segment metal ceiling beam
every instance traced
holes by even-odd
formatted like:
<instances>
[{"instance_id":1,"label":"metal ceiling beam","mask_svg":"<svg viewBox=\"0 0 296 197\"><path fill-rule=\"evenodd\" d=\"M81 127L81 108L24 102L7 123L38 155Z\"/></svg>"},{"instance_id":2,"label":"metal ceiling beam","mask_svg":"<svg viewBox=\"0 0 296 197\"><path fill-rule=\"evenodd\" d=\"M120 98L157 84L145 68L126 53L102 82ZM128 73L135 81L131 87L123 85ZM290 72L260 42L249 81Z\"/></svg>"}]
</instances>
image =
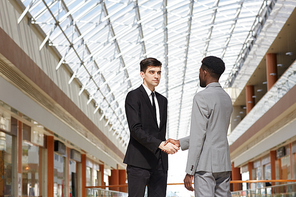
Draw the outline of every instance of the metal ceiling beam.
<instances>
[{"instance_id":1,"label":"metal ceiling beam","mask_svg":"<svg viewBox=\"0 0 296 197\"><path fill-rule=\"evenodd\" d=\"M88 75L91 80L93 80L94 84L96 84L97 88L97 89L100 93L105 99L103 100L108 104L106 105L110 107L109 108L105 110L111 110L111 113L118 117L117 118L123 128L125 128L125 126L117 115L112 107L109 102L107 98L105 97L103 92L102 92L97 84L92 77L91 73L88 70L84 64L84 62L82 58L81 58L79 54L73 46L73 44L67 36L65 32L63 30L58 21L59 20L55 18L55 16L49 8L46 3L45 0L42 0L44 4L47 8L49 12L62 32L64 36L68 42L74 52L81 63L81 66L83 66ZM75 28L79 35L81 35L81 34L77 26L74 23L74 28ZM61 3L65 4L63 6L63 8L67 10L68 12L66 4L61 0ZM86 50L90 53L90 51L87 46L85 46ZM72 16L70 14L69 17L73 20ZM105 14L107 14L106 10L105 9ZM112 93L113 97L115 96ZM65 58L64 56L62 59ZM107 111L106 113L108 113ZM110 88L109 89L110 91Z\"/></svg>"},{"instance_id":2,"label":"metal ceiling beam","mask_svg":"<svg viewBox=\"0 0 296 197\"><path fill-rule=\"evenodd\" d=\"M225 82L224 87L231 87L238 73L242 67L247 56L249 52L253 46L254 42L261 31L266 21L275 5L277 1L278 0L271 0L270 4L268 4L268 0L264 0L262 4L258 14L257 14L248 36L247 36L239 54L237 57L236 61L232 68L232 71L230 72L228 77ZM249 39L250 37L254 38L250 41ZM262 21L259 21L261 17Z\"/></svg>"},{"instance_id":3,"label":"metal ceiling beam","mask_svg":"<svg viewBox=\"0 0 296 197\"><path fill-rule=\"evenodd\" d=\"M200 58L204 55L216 52L220 53L230 65L238 58L230 75L234 75L238 70L256 38L256 33L260 32L265 19L263 16L267 10L264 6L258 11L262 2L266 6L276 0L262 0L259 6L257 1L253 3L243 0L234 2L214 0L215 1L175 1L169 2L165 0L161 1L147 0L142 1L134 0L128 0L126 4L116 0L111 2L107 0L92 1L88 0L81 1L75 0L42 0L48 2L47 8L37 5L43 1L31 0L31 6L27 0L19 0L20 6L24 1L27 7L21 6L25 10L19 19L20 22L26 15L31 19L32 24L39 24L38 28L46 32L45 39L42 43L41 47L48 43L49 46L56 46L63 55L57 67L66 62L73 73L69 83L76 78L81 87L80 94L84 91L89 94L88 104L93 100L99 105L95 112L101 107L104 116L110 115L110 123L117 120L122 120L117 126L113 125L112 131L117 127L116 134L120 133L118 127L128 131L126 121L121 114L124 106L122 101L125 95L132 87L131 81L137 81L134 66L139 60L139 55L132 53L140 48L144 56L156 46L159 52L163 50L164 58L163 65L166 75L163 75L165 82L165 88L161 87L168 98L172 91L182 91L182 95L170 102L180 104L179 113L171 114L169 128L178 128L177 135L183 131L191 119L185 115L184 109L189 109L186 84L197 83L198 80L188 73L190 67L197 63L191 58ZM192 30L189 23L187 12L191 2L199 12L191 12ZM104 71L115 64L119 66L118 70L112 69L116 73L103 75ZM123 40L130 35L138 35L139 42L127 41ZM257 24L246 30L252 23L256 13L258 13ZM232 54L229 48L239 45L245 40L244 47L235 47ZM168 79L172 82L178 79L178 82L168 89ZM170 76L176 69L181 69L178 76ZM134 18L134 23L130 22L125 24L120 20L125 17L124 21L130 21ZM117 90L121 83L125 86L124 90ZM46 10L53 11L53 20ZM102 11L95 9L103 4ZM129 47L120 48L119 43ZM185 68L179 65L182 60ZM127 65L123 64L123 60L128 61ZM53 26L62 29L56 31ZM189 42L191 51L188 55ZM101 67L100 61L106 62ZM212 20L208 21L209 13ZM191 31L184 32L188 27ZM185 60L182 54L185 50ZM204 45L203 49L196 48ZM232 58L231 54L239 57ZM115 77L118 84L114 84ZM168 33L171 37L168 42ZM239 26L241 20L244 24ZM109 54L113 55L111 61ZM34 13L35 19L30 14ZM162 3L162 9L158 9ZM174 12L168 12L171 8ZM235 50L237 48L242 51L237 55L240 50ZM167 66L170 59L170 67ZM171 131L173 136L177 134ZM229 67L226 72L229 73ZM250 30L248 37L246 36ZM211 42L215 39L215 43Z\"/></svg>"},{"instance_id":4,"label":"metal ceiling beam","mask_svg":"<svg viewBox=\"0 0 296 197\"><path fill-rule=\"evenodd\" d=\"M240 4L241 5L237 8L235 17L234 22L232 25L230 29L229 36L226 41L226 43L221 56L221 59L223 59L225 54L230 42L233 35L233 33L237 23L237 21L241 12L243 5L243 1L241 1Z\"/></svg>"},{"instance_id":5,"label":"metal ceiling beam","mask_svg":"<svg viewBox=\"0 0 296 197\"><path fill-rule=\"evenodd\" d=\"M162 8L163 14L163 24L164 42L163 41L164 49L164 59L163 66L166 75L164 76L165 78L165 97L168 98L169 96L169 91L168 87L169 79L168 59L168 23L168 17L167 4L167 0L163 0ZM167 138L169 138L169 132L167 132L166 135ZM169 121L167 122L167 126L169 129ZM168 115L167 114L169 120L169 114ZM167 110L169 110L168 108ZM169 109L169 106L168 107Z\"/></svg>"},{"instance_id":6,"label":"metal ceiling beam","mask_svg":"<svg viewBox=\"0 0 296 197\"><path fill-rule=\"evenodd\" d=\"M179 139L180 123L181 112L183 108L183 102L184 92L185 78L186 76L188 55L190 42L191 31L192 21L193 12L194 4L194 0L191 0L189 5L188 26L186 40L185 46L186 44L185 55L184 68L183 72L182 81L181 96L179 110L178 123L176 135L175 139Z\"/></svg>"},{"instance_id":7,"label":"metal ceiling beam","mask_svg":"<svg viewBox=\"0 0 296 197\"><path fill-rule=\"evenodd\" d=\"M108 18L109 14L107 8L104 2L100 3L102 4L102 9L108 22L107 23L109 26L109 30L111 34L111 35L113 38L116 37L113 27L113 26L109 17ZM116 48L118 54L122 53L121 52L118 41L116 40L118 39L114 39L115 48ZM119 56L119 57L122 67L125 67L126 66L124 60L122 56ZM129 78L129 74L128 74L127 70L124 70L124 71L126 78ZM129 87L132 87L132 84L130 80L128 82Z\"/></svg>"},{"instance_id":8,"label":"metal ceiling beam","mask_svg":"<svg viewBox=\"0 0 296 197\"><path fill-rule=\"evenodd\" d=\"M204 50L204 54L203 54L205 58L207 55L209 46L212 34L214 28L215 20L217 15L217 11L220 0L216 0L215 5L213 7L214 11L212 15L211 24L210 22L210 27L206 41L206 44Z\"/></svg>"},{"instance_id":9,"label":"metal ceiling beam","mask_svg":"<svg viewBox=\"0 0 296 197\"><path fill-rule=\"evenodd\" d=\"M163 0L162 8L163 14L163 25L164 41L163 46L164 44L164 60L163 65L166 75L164 76L165 78L165 95L168 99L169 95L168 94L169 90L168 88L169 78L168 61L168 17L167 4L167 0Z\"/></svg>"},{"instance_id":10,"label":"metal ceiling beam","mask_svg":"<svg viewBox=\"0 0 296 197\"><path fill-rule=\"evenodd\" d=\"M36 0L32 0L31 2L26 8L21 15L18 20L18 25L20 23L29 11L32 7L33 9L33 6Z\"/></svg>"}]
</instances>

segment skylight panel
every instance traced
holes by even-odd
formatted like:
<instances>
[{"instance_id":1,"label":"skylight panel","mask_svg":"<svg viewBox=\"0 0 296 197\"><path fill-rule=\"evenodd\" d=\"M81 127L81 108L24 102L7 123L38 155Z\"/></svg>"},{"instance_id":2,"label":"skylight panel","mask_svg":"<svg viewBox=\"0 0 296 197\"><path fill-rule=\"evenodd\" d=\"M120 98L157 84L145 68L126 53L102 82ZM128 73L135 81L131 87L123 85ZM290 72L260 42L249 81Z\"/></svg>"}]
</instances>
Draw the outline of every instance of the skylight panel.
<instances>
[{"instance_id":1,"label":"skylight panel","mask_svg":"<svg viewBox=\"0 0 296 197\"><path fill-rule=\"evenodd\" d=\"M32 0L21 0L26 7L32 17L32 24L38 25L47 36L42 43L56 48L62 57L61 63L67 63L75 79L80 83L86 85L85 91L95 98L103 114L110 117L115 129L120 127L121 131L113 131L117 133L124 131L124 136L128 135L127 124L123 112L123 103L124 97L128 91L137 87L143 81L139 75L139 62L146 56L155 57L163 62L163 77L158 88L164 95L168 95L170 100L169 107L170 118L168 122L169 134L180 135L187 128L190 120L191 97L199 90L198 83L198 69L202 58L206 55L222 55L227 67L225 72L230 72L238 57L242 53L241 48L244 43L254 39L249 32L253 31L254 35L260 26L254 23L257 15L262 16L257 19L260 23L266 11L263 1L253 0L232 1L226 0L215 0L181 1L175 0L167 1L167 6L163 8L163 1L151 0L128 1L124 0L87 1L71 0L45 0L47 8L42 0L38 0L29 8ZM171 96L183 92L182 96L171 98ZM87 71L93 76L93 82L88 75ZM226 73L220 80L225 80ZM95 87L102 87L102 92ZM190 16L191 10L193 4L192 16ZM27 15L25 10L23 16ZM108 100L103 100L104 96Z\"/></svg>"}]
</instances>

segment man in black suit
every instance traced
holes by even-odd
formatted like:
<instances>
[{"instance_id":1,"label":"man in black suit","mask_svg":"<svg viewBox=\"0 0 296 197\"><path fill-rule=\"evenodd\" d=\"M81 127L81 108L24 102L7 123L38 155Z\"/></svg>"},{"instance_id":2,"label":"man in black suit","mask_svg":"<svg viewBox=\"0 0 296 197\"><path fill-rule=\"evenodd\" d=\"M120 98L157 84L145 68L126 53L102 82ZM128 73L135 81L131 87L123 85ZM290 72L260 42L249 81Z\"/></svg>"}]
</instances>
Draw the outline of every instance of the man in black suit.
<instances>
[{"instance_id":1,"label":"man in black suit","mask_svg":"<svg viewBox=\"0 0 296 197\"><path fill-rule=\"evenodd\" d=\"M161 62L154 58L146 58L140 62L140 74L143 80L143 84L136 89L129 92L126 98L125 105L126 115L130 132L130 139L124 160L127 165L128 191L129 197L140 197L144 196L146 184L148 188L148 197L165 197L166 195L168 160L168 153L171 154L175 153L180 148L170 143L165 146L165 141L167 117L167 99L163 96L155 91L155 87L159 84L161 76Z\"/></svg>"}]
</instances>

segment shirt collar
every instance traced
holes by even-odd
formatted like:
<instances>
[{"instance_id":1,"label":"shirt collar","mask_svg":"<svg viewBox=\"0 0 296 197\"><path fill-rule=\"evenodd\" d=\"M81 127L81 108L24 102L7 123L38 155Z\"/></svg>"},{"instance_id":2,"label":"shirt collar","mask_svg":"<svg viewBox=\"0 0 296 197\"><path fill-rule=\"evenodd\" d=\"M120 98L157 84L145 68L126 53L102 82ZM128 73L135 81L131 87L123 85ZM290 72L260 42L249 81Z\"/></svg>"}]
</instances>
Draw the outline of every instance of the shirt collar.
<instances>
[{"instance_id":1,"label":"shirt collar","mask_svg":"<svg viewBox=\"0 0 296 197\"><path fill-rule=\"evenodd\" d=\"M221 87L220 83L218 82L211 82L213 83L209 83L206 87L206 88L211 87Z\"/></svg>"},{"instance_id":2,"label":"shirt collar","mask_svg":"<svg viewBox=\"0 0 296 197\"><path fill-rule=\"evenodd\" d=\"M142 84L148 96L150 96L152 92L151 91L147 86L144 85L146 84ZM155 92L154 90L153 92Z\"/></svg>"}]
</instances>

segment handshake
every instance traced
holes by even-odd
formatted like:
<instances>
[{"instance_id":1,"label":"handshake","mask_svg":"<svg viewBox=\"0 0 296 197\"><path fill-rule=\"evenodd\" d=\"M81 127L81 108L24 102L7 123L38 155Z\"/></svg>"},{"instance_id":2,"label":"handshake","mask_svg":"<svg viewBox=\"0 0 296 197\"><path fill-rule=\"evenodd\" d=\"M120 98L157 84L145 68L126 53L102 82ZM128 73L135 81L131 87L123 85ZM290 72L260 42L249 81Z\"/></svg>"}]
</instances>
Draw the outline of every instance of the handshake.
<instances>
[{"instance_id":1,"label":"handshake","mask_svg":"<svg viewBox=\"0 0 296 197\"><path fill-rule=\"evenodd\" d=\"M173 154L177 152L180 148L180 145L179 140L175 140L170 138L168 140L161 142L161 145L160 143L159 148L163 151L168 154Z\"/></svg>"}]
</instances>

